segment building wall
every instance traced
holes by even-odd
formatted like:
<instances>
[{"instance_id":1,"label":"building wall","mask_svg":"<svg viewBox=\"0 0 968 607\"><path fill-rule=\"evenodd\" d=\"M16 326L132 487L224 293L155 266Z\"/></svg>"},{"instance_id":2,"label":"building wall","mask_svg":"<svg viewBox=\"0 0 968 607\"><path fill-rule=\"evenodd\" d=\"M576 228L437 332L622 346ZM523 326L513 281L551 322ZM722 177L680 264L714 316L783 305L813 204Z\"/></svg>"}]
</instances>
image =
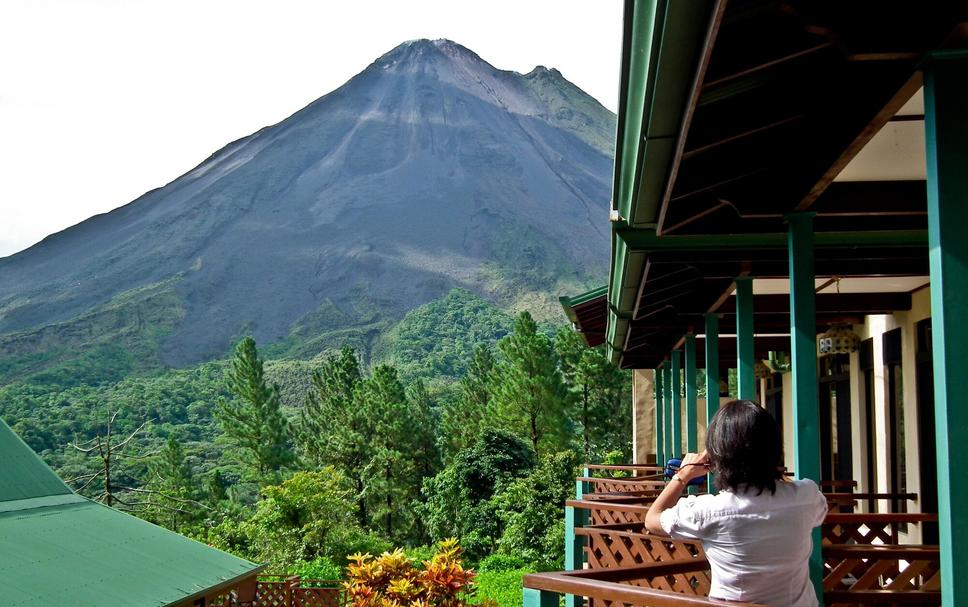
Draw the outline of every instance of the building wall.
<instances>
[{"instance_id":1,"label":"building wall","mask_svg":"<svg viewBox=\"0 0 968 607\"><path fill-rule=\"evenodd\" d=\"M654 390L654 370L635 369L633 373L633 464L647 464L654 463L655 457L655 408L656 404Z\"/></svg>"},{"instance_id":2,"label":"building wall","mask_svg":"<svg viewBox=\"0 0 968 607\"><path fill-rule=\"evenodd\" d=\"M919 461L916 359L917 323L930 317L930 289L924 288L912 293L912 310L888 315L868 315L863 324L854 326L853 330L864 340L872 337L874 388L873 420L866 419L864 380L858 352L850 354L850 387L852 442L856 447L852 453L854 476L860 492L889 492L892 438L889 425L889 379L885 366L883 352L883 336L887 332L900 327L902 349L901 376L905 425L904 439L905 463L908 491L920 495L922 490ZM783 374L783 433L785 465L793 470L794 455L793 434L795 424L792 401L792 374ZM875 480L867 477L867 460L872 454L865 430L869 423L873 423ZM905 536L907 541L916 543L921 540L915 527L911 527L911 533ZM882 511L889 511L890 505L882 500L877 507ZM914 503L908 508L914 512L920 511L919 503ZM867 503L859 505L861 511L867 511Z\"/></svg>"}]
</instances>

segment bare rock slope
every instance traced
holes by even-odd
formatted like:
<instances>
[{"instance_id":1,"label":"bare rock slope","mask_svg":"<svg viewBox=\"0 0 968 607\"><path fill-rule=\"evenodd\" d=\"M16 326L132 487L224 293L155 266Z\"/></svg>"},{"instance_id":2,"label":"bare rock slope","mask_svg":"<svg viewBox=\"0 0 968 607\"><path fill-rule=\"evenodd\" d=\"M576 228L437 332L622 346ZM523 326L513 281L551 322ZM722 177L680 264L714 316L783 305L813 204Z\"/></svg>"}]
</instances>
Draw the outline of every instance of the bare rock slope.
<instances>
[{"instance_id":1,"label":"bare rock slope","mask_svg":"<svg viewBox=\"0 0 968 607\"><path fill-rule=\"evenodd\" d=\"M121 300L132 290L168 288L166 306L176 308L159 331L159 355L167 364L187 364L223 354L240 332L251 331L260 342L278 342L315 314L333 327L375 314L392 319L459 286L507 306L525 294L604 278L609 246L606 222L615 116L552 69L539 67L527 74L499 70L454 42L419 40L405 43L384 55L344 85L281 122L228 145L188 173L118 209L51 236L30 249L0 261L0 339L0 354L23 356L36 348L45 327L69 325ZM137 310L110 321L124 326L144 321ZM104 331L103 317L91 332Z\"/></svg>"}]
</instances>

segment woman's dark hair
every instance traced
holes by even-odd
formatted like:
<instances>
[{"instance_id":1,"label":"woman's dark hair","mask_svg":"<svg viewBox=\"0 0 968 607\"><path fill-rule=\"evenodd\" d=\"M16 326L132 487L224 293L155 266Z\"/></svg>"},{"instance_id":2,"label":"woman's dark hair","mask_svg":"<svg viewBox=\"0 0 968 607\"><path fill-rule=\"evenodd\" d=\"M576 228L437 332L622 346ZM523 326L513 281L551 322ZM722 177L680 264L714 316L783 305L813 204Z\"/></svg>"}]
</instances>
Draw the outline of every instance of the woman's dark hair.
<instances>
[{"instance_id":1,"label":"woman's dark hair","mask_svg":"<svg viewBox=\"0 0 968 607\"><path fill-rule=\"evenodd\" d=\"M742 488L748 490L757 489L760 495L766 490L775 493L777 480L782 478L782 447L780 430L774 418L765 410L752 401L744 400L734 400L722 406L710 422L706 436L706 448L717 488L734 491Z\"/></svg>"}]
</instances>

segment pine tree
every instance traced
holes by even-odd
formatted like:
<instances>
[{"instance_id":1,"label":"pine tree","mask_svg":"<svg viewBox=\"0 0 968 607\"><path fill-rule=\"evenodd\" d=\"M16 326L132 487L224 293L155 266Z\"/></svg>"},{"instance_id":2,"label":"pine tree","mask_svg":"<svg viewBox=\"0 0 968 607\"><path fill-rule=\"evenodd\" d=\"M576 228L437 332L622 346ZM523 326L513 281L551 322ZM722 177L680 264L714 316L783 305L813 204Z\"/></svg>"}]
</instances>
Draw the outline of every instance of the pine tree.
<instances>
[{"instance_id":1,"label":"pine tree","mask_svg":"<svg viewBox=\"0 0 968 607\"><path fill-rule=\"evenodd\" d=\"M441 446L448 459L461 450L468 448L475 443L485 425L493 422L494 414L491 390L493 381L494 359L491 349L485 344L480 344L475 350L466 372L458 382L456 395L444 403L442 408L441 429Z\"/></svg>"},{"instance_id":2,"label":"pine tree","mask_svg":"<svg viewBox=\"0 0 968 607\"><path fill-rule=\"evenodd\" d=\"M395 369L388 365L378 365L370 377L363 380L357 390L357 407L371 415L374 423L371 445L372 452L365 469L367 475L365 492L372 506L374 518L382 520L385 537L392 538L411 522L408 511L413 493L411 486L419 483L412 455L414 424L404 387L400 382Z\"/></svg>"},{"instance_id":3,"label":"pine tree","mask_svg":"<svg viewBox=\"0 0 968 607\"><path fill-rule=\"evenodd\" d=\"M558 367L557 356L549 337L538 331L537 324L526 310L520 314L511 333L500 340L498 346L502 357L495 368L493 387L494 404L502 423L511 431L528 439L537 453L543 440L552 440L562 444L566 443L568 431L567 411L569 396Z\"/></svg>"},{"instance_id":4,"label":"pine tree","mask_svg":"<svg viewBox=\"0 0 968 607\"><path fill-rule=\"evenodd\" d=\"M227 386L236 398L230 401L224 400L220 402L216 413L225 434L241 449L251 455L260 479L265 480L266 476L294 463L295 456L289 445L289 425L280 408L278 386L267 386L263 366L263 361L259 358L255 342L251 337L246 337L237 345L231 369L227 372Z\"/></svg>"},{"instance_id":5,"label":"pine tree","mask_svg":"<svg viewBox=\"0 0 968 607\"><path fill-rule=\"evenodd\" d=\"M566 385L571 394L574 407L572 415L580 428L585 462L599 459L610 450L619 449L629 455L631 440L630 430L631 422L627 407L622 406L624 393L631 387L629 374L619 369L606 358L603 348L589 348L580 335L569 328L564 328L556 334L555 345L559 358L559 365Z\"/></svg>"},{"instance_id":6,"label":"pine tree","mask_svg":"<svg viewBox=\"0 0 968 607\"><path fill-rule=\"evenodd\" d=\"M192 471L180 442L174 437L170 435L164 447L149 464L149 478L145 487L148 504L149 518L158 522L162 522L170 529L177 530L181 521L192 518L198 505L194 501L194 481Z\"/></svg>"},{"instance_id":7,"label":"pine tree","mask_svg":"<svg viewBox=\"0 0 968 607\"><path fill-rule=\"evenodd\" d=\"M344 475L354 486L357 495L358 515L361 526L366 526L369 521L366 496L366 477L365 468L372 450L370 443L374 421L369 411L360 407L356 392L362 378L359 361L353 348L343 347L338 354L327 357L312 375L312 387L300 417L298 437L303 456L318 467L332 465Z\"/></svg>"}]
</instances>

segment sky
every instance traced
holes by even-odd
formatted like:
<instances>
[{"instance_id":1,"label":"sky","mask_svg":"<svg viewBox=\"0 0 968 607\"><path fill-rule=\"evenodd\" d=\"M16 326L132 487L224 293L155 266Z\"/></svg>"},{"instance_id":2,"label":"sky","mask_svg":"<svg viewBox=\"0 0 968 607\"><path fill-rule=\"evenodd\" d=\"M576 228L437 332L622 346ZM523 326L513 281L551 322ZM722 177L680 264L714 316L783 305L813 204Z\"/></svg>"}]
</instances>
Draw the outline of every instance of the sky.
<instances>
[{"instance_id":1,"label":"sky","mask_svg":"<svg viewBox=\"0 0 968 607\"><path fill-rule=\"evenodd\" d=\"M473 50L496 67L526 73L538 64L555 68L614 112L617 107L622 25L622 0L316 0L0 0L0 257L14 253L91 216L111 210L177 178L226 144L282 119L339 86L403 40L449 38Z\"/></svg>"}]
</instances>

